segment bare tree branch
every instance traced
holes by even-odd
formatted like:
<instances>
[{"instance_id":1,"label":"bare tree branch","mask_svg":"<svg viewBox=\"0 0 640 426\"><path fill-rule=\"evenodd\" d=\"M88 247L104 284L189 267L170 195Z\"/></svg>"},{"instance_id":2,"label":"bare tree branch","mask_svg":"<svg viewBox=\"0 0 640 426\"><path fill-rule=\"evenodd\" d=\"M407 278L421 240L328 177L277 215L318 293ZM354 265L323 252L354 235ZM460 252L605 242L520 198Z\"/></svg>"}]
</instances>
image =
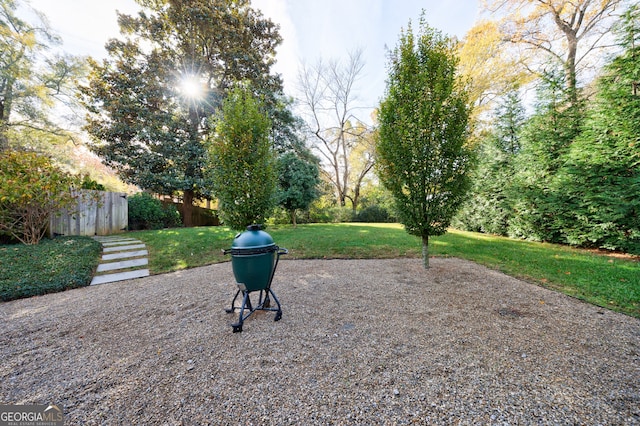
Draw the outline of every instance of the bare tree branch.
<instances>
[{"instance_id":1,"label":"bare tree branch","mask_svg":"<svg viewBox=\"0 0 640 426\"><path fill-rule=\"evenodd\" d=\"M312 68L303 63L298 74L298 103L305 112L305 119L313 147L324 161L323 173L333 185L340 205L345 206L345 199L351 199L353 208L357 208L357 197L351 197L349 193L355 191L354 184L358 189L362 179L352 178L352 153L360 145L370 132L368 126L357 115L357 94L356 87L364 68L361 49L349 53L347 62L333 60L325 64L320 60ZM366 166L355 175L365 175L372 169Z\"/></svg>"}]
</instances>

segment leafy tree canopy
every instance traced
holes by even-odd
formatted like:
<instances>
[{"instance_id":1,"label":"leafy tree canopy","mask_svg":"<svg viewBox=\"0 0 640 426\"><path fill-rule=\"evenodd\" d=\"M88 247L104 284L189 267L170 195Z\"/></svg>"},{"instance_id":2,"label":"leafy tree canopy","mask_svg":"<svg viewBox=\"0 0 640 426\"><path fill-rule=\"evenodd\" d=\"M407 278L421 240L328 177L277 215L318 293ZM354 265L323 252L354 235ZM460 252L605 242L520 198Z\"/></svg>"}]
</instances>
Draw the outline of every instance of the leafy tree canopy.
<instances>
[{"instance_id":1,"label":"leafy tree canopy","mask_svg":"<svg viewBox=\"0 0 640 426\"><path fill-rule=\"evenodd\" d=\"M224 223L233 229L242 230L250 224L263 223L270 213L275 204L275 194L277 177L274 151L268 137L271 125L263 102L254 96L248 88L240 86L231 91L220 112L214 119L215 128L210 135L209 146L209 155L213 166L210 170L213 191L218 195L220 216Z\"/></svg>"},{"instance_id":2,"label":"leafy tree canopy","mask_svg":"<svg viewBox=\"0 0 640 426\"><path fill-rule=\"evenodd\" d=\"M378 174L383 185L393 194L400 219L408 233L422 237L424 266L428 267L428 237L444 233L463 199L470 185L468 174L471 164L471 153L467 145L469 111L467 94L456 73L457 60L453 41L427 25L423 15L418 33L414 34L410 24L407 31L402 33L398 44L391 54L386 95L380 105L379 120L380 124L377 148Z\"/></svg>"},{"instance_id":3,"label":"leafy tree canopy","mask_svg":"<svg viewBox=\"0 0 640 426\"><path fill-rule=\"evenodd\" d=\"M47 49L60 43L60 39L48 28L46 17L34 10L36 23L33 24L17 16L16 12L22 2L14 0L0 0L0 151L17 147L37 148L44 138L51 140L53 135L61 139L71 138L71 134L63 129L60 124L51 118L52 107L72 103L74 80L83 73L84 68L80 59L73 57L47 54Z\"/></svg>"},{"instance_id":4,"label":"leafy tree canopy","mask_svg":"<svg viewBox=\"0 0 640 426\"><path fill-rule=\"evenodd\" d=\"M288 152L278 157L278 195L279 205L289 212L294 226L296 225L296 210L304 210L308 209L312 202L320 196L318 185L320 184L319 167L316 161L312 161L301 157L292 152Z\"/></svg>"},{"instance_id":5,"label":"leafy tree canopy","mask_svg":"<svg viewBox=\"0 0 640 426\"><path fill-rule=\"evenodd\" d=\"M118 172L125 181L162 194L183 193L185 209L184 219L187 226L193 198L212 197L204 173L207 155L202 142L208 131L208 117L214 114L226 92L237 81L248 81L255 92L263 94L275 111L281 90L280 78L269 73L275 58L275 48L281 41L277 26L252 8L248 0L137 0L144 9L137 16L119 15L119 23L123 38L107 43L108 58L101 63L90 61L92 70L88 85L81 88L84 103L88 111L87 131L96 139L92 149ZM291 118L282 113L284 121Z\"/></svg>"}]
</instances>

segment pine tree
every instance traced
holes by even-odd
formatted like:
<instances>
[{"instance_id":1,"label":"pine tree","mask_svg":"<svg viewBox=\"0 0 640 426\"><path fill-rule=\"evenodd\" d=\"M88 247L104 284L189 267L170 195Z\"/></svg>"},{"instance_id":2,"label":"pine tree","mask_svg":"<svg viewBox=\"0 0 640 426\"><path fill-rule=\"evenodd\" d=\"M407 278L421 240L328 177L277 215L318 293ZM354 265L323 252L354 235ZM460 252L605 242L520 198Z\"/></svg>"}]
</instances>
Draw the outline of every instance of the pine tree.
<instances>
[{"instance_id":1,"label":"pine tree","mask_svg":"<svg viewBox=\"0 0 640 426\"><path fill-rule=\"evenodd\" d=\"M559 178L568 207L564 229L569 243L640 253L640 45L640 8L637 4L625 14L618 30L618 36L625 51L605 67L602 75L599 79L597 95L589 112L584 131L571 148L566 165Z\"/></svg>"},{"instance_id":2,"label":"pine tree","mask_svg":"<svg viewBox=\"0 0 640 426\"><path fill-rule=\"evenodd\" d=\"M507 234L508 225L513 215L512 206L509 190L515 171L514 161L520 150L520 134L524 121L524 109L515 90L506 95L502 102L497 108L495 124L491 130L480 137L479 142L478 165L471 175L473 186L464 204L456 218L453 226L472 231L503 235Z\"/></svg>"},{"instance_id":3,"label":"pine tree","mask_svg":"<svg viewBox=\"0 0 640 426\"><path fill-rule=\"evenodd\" d=\"M510 186L510 197L512 201L514 216L510 222L508 232L509 236L539 241L563 242L560 219L566 208L559 197L559 193L554 183L571 145L579 134L584 112L581 103L575 103L564 87L562 72L555 71L548 74L539 89L535 114L524 125L521 136L521 149L514 162L516 172Z\"/></svg>"}]
</instances>

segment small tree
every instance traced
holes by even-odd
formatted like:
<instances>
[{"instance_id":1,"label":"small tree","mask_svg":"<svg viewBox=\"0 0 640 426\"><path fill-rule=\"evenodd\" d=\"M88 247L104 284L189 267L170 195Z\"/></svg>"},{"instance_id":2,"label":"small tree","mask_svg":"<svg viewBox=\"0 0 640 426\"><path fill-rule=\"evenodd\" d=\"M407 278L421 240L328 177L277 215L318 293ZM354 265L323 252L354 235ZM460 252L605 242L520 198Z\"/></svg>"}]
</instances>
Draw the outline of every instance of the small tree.
<instances>
[{"instance_id":1,"label":"small tree","mask_svg":"<svg viewBox=\"0 0 640 426\"><path fill-rule=\"evenodd\" d=\"M278 158L279 179L278 192L279 205L289 212L294 228L296 225L296 210L307 210L311 204L319 195L318 185L320 184L319 169L316 163L301 158L292 152L288 152Z\"/></svg>"},{"instance_id":2,"label":"small tree","mask_svg":"<svg viewBox=\"0 0 640 426\"><path fill-rule=\"evenodd\" d=\"M212 189L219 201L220 216L225 224L233 229L240 230L253 223L262 223L269 214L275 203L276 175L275 159L269 136L271 122L264 111L262 103L247 88L237 87L231 91L224 103L221 112L215 119L215 130L210 136L209 153L210 153Z\"/></svg>"},{"instance_id":3,"label":"small tree","mask_svg":"<svg viewBox=\"0 0 640 426\"><path fill-rule=\"evenodd\" d=\"M454 42L426 24L423 17L420 23L420 33L414 36L410 24L406 33L402 32L398 46L391 52L386 95L380 106L379 120L380 124L377 151L378 174L382 183L393 195L400 220L410 234L418 236L422 238L424 267L429 268L428 241L430 235L444 234L470 185L468 174L471 162L471 153L466 144L469 111L466 92L456 74L457 61Z\"/></svg>"},{"instance_id":4,"label":"small tree","mask_svg":"<svg viewBox=\"0 0 640 426\"><path fill-rule=\"evenodd\" d=\"M7 233L23 243L29 245L38 243L45 235L49 222L50 216L58 210L70 207L76 200L70 189L80 186L80 180L64 172L53 165L48 158L29 152L6 151L0 154L0 231Z\"/></svg>"}]
</instances>

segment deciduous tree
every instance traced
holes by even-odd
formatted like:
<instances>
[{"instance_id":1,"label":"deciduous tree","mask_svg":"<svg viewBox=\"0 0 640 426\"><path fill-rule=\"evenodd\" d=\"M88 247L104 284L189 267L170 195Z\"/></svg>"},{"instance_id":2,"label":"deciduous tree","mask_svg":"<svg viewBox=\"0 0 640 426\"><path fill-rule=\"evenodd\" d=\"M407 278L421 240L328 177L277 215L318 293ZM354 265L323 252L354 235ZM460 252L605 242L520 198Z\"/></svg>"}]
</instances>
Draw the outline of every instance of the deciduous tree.
<instances>
[{"instance_id":1,"label":"deciduous tree","mask_svg":"<svg viewBox=\"0 0 640 426\"><path fill-rule=\"evenodd\" d=\"M563 68L565 87L572 101L577 101L578 97L577 88L578 74L582 66L586 64L588 55L607 44L606 36L615 20L616 10L626 2L621 0L485 0L485 6L492 11L503 15L501 26L507 41L523 45L528 55L524 58L530 69L540 73L540 64L545 65L548 61L539 59L541 54L545 57L553 60Z\"/></svg>"},{"instance_id":2,"label":"deciduous tree","mask_svg":"<svg viewBox=\"0 0 640 426\"><path fill-rule=\"evenodd\" d=\"M209 152L212 166L210 170L212 187L219 200L220 216L225 225L237 230L243 230L247 225L264 223L275 204L277 174L275 156L269 136L271 125L264 103L257 99L247 87L237 87L230 92L214 122L215 128L210 135Z\"/></svg>"},{"instance_id":3,"label":"deciduous tree","mask_svg":"<svg viewBox=\"0 0 640 426\"><path fill-rule=\"evenodd\" d=\"M16 11L22 2L14 0L0 0L0 151L5 150L12 146L33 146L44 139L56 136L66 139L71 138L71 134L63 129L60 124L51 118L52 108L62 102L71 103L73 98L72 89L76 78L82 74L83 68L80 59L69 56L52 55L47 53L48 48L60 43L60 39L49 29L45 16L34 10L34 18L37 22L33 24L17 16Z\"/></svg>"},{"instance_id":4,"label":"deciduous tree","mask_svg":"<svg viewBox=\"0 0 640 426\"><path fill-rule=\"evenodd\" d=\"M428 241L430 236L443 234L464 198L470 184L468 174L471 167L472 154L467 145L469 109L467 95L456 71L457 61L454 41L427 25L423 15L418 33L414 35L411 25L401 34L399 43L391 53L386 93L379 110L379 137L377 145L378 174L382 183L393 195L400 220L410 234L418 236L422 239L424 267L429 268Z\"/></svg>"},{"instance_id":5,"label":"deciduous tree","mask_svg":"<svg viewBox=\"0 0 640 426\"><path fill-rule=\"evenodd\" d=\"M363 147L371 140L371 128L359 118L356 86L364 67L361 51L357 50L350 53L347 62L331 61L328 65L319 60L313 67L302 65L298 79L300 93L298 101L304 112L304 117L314 148L319 155L323 163L321 171L326 179L333 185L339 205L345 207L347 199L351 199L354 212L357 207L357 193L362 180L371 170L373 157L369 155ZM354 156L357 151L365 155L364 161L355 160Z\"/></svg>"},{"instance_id":6,"label":"deciduous tree","mask_svg":"<svg viewBox=\"0 0 640 426\"><path fill-rule=\"evenodd\" d=\"M513 50L507 49L503 40L504 36L497 21L481 20L474 25L465 35L459 46L458 52L460 60L459 67L460 73L468 79L469 83L468 90L470 103L473 107L471 121L476 129L481 131L486 128L485 124L489 119L489 114L496 105L500 103L502 99L515 89L527 83L530 79L518 62Z\"/></svg>"}]
</instances>

